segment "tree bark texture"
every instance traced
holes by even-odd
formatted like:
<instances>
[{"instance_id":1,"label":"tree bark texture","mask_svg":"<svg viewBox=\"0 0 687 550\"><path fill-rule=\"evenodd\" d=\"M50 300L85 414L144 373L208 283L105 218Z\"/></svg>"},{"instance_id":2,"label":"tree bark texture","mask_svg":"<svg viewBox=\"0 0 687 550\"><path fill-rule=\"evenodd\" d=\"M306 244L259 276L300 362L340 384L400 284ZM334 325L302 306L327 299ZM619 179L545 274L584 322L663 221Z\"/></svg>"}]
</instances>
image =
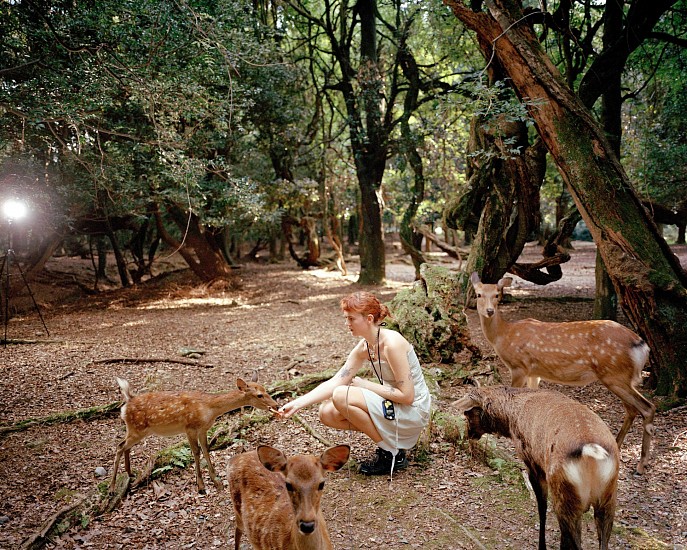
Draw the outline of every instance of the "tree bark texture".
<instances>
[{"instance_id":1,"label":"tree bark texture","mask_svg":"<svg viewBox=\"0 0 687 550\"><path fill-rule=\"evenodd\" d=\"M545 163L545 150L539 146L529 146L525 124L501 119L484 120L480 118L472 121L469 151L490 153L485 160L483 154L473 158L469 172L470 189L482 197L467 202L474 202L473 211L477 205L481 205L481 216L466 267L468 274L476 270L486 280L498 281L520 256L530 234L539 224L539 191L543 178ZM520 154L514 155L509 152L511 145L505 145L514 137L516 146L520 147Z\"/></svg>"},{"instance_id":2,"label":"tree bark texture","mask_svg":"<svg viewBox=\"0 0 687 550\"><path fill-rule=\"evenodd\" d=\"M589 112L569 88L556 68L540 47L518 4L511 0L495 0L488 3L488 13L476 13L457 0L445 0L459 19L493 46L495 55L510 78L521 100L525 101L539 133L556 164L576 204L592 235L627 316L650 346L657 393L682 396L687 395L687 359L683 351L687 348L687 276L640 201L602 131Z\"/></svg>"},{"instance_id":3,"label":"tree bark texture","mask_svg":"<svg viewBox=\"0 0 687 550\"><path fill-rule=\"evenodd\" d=\"M351 124L352 144L361 195L362 217L362 231L359 242L360 252L360 272L358 283L363 284L377 285L385 283L385 253L380 204L377 192L380 189L386 162L388 143L387 129L383 125L381 102L383 95L383 85L378 65L376 18L377 14L376 0L360 0L357 4L360 21L360 66L358 72L358 82L360 86L360 92L357 98L352 97L346 102L350 112L356 102L360 102L362 118L358 118L357 124Z\"/></svg>"},{"instance_id":4,"label":"tree bark texture","mask_svg":"<svg viewBox=\"0 0 687 550\"><path fill-rule=\"evenodd\" d=\"M167 231L162 221L162 216L159 210L155 210L156 225L160 236L169 246L177 249L192 271L204 282L211 282L217 279L225 279L231 281L235 278L231 268L217 243L216 235L202 225L194 213L187 214L174 206L168 206L167 211L173 222L177 225L183 236L182 241L179 241Z\"/></svg>"}]
</instances>

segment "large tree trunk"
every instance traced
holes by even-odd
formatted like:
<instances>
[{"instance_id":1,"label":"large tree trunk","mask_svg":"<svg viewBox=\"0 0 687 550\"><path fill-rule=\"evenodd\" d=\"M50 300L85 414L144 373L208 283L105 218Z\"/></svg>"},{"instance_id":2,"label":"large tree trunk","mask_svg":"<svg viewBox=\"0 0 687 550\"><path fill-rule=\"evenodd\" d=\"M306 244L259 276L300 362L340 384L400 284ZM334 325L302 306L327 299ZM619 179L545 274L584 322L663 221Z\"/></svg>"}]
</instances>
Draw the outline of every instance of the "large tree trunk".
<instances>
[{"instance_id":1,"label":"large tree trunk","mask_svg":"<svg viewBox=\"0 0 687 550\"><path fill-rule=\"evenodd\" d=\"M166 229L163 222L161 213L155 208L155 218L159 236L171 247L177 249L193 272L204 282L211 282L218 279L224 279L230 281L234 285L238 284L231 267L227 262L219 245L216 233L203 226L195 214L187 214L173 206L169 206L166 210L183 235L183 240L178 242Z\"/></svg>"},{"instance_id":2,"label":"large tree trunk","mask_svg":"<svg viewBox=\"0 0 687 550\"><path fill-rule=\"evenodd\" d=\"M383 96L383 84L377 63L377 36L376 25L377 9L376 0L360 0L357 4L361 33L360 51L361 61L358 73L358 81L360 85L360 93L355 97L351 86L346 87L344 94L351 121L350 126L351 140L361 194L362 220L362 231L359 242L361 268L358 282L362 284L379 285L385 282L385 254L380 202L378 196L385 168L388 144L387 131L383 124L381 112L381 103ZM364 124L356 107L357 101L361 104Z\"/></svg>"},{"instance_id":3,"label":"large tree trunk","mask_svg":"<svg viewBox=\"0 0 687 550\"><path fill-rule=\"evenodd\" d=\"M376 285L383 284L385 280L385 250L382 229L381 210L374 182L367 178L365 172L359 172L358 176L361 193L362 223L362 231L359 238L360 268L358 283L363 284Z\"/></svg>"},{"instance_id":4,"label":"large tree trunk","mask_svg":"<svg viewBox=\"0 0 687 550\"><path fill-rule=\"evenodd\" d=\"M539 202L539 191L545 174L546 151L540 140L530 147L527 128L524 122L513 120L506 116L497 114L490 116L475 116L471 122L467 164L468 192L450 207L451 213L444 217L448 223L451 215L456 216L452 221L452 227L461 226L468 236L471 220L479 219L466 267L468 274L476 270L483 279L497 281L513 266L522 252L529 236L540 225ZM487 68L489 84L493 86L496 81L504 80L505 74L497 59L492 61ZM479 46L484 56L488 58L491 50L490 44L480 39ZM538 278L538 271L535 267L533 275L522 269L519 274L527 279ZM516 148L520 153L512 154Z\"/></svg>"},{"instance_id":5,"label":"large tree trunk","mask_svg":"<svg viewBox=\"0 0 687 550\"><path fill-rule=\"evenodd\" d=\"M495 155L481 162L474 172L474 178L485 179L476 188L486 186L486 199L466 267L468 274L476 270L484 279L496 281L504 275L520 256L530 234L539 224L539 190L543 180L545 164L545 151L541 144L530 147L528 143L527 130L524 123L507 121L499 118L486 123L482 118L472 122L471 145L485 151L493 151ZM513 146L520 147L521 154L511 155L507 150ZM512 139L514 144L507 145Z\"/></svg>"},{"instance_id":6,"label":"large tree trunk","mask_svg":"<svg viewBox=\"0 0 687 550\"><path fill-rule=\"evenodd\" d=\"M529 103L529 111L571 194L594 239L627 316L650 345L657 392L661 394L687 395L687 359L683 351L687 348L687 276L640 201L602 131L589 112L571 90L541 48L526 21L518 4L510 0L496 0L488 3L489 13L475 13L459 1L445 0L460 20L487 42L494 44L494 53L509 76L519 96L536 100L536 106Z\"/></svg>"}]
</instances>

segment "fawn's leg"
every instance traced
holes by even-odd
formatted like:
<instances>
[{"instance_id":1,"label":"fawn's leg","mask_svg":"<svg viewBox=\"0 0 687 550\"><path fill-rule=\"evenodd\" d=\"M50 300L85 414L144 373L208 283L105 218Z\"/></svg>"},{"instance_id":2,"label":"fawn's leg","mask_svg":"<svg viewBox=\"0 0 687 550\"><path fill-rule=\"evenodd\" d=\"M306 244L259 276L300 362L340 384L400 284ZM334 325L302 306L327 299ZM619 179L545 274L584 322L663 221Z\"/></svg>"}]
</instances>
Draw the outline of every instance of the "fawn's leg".
<instances>
[{"instance_id":1,"label":"fawn's leg","mask_svg":"<svg viewBox=\"0 0 687 550\"><path fill-rule=\"evenodd\" d=\"M200 447L208 465L208 469L210 477L214 484L217 490L223 490L224 486L221 480L218 476L214 468L210 458L209 451L207 436L207 432L200 432L199 437Z\"/></svg>"},{"instance_id":2,"label":"fawn's leg","mask_svg":"<svg viewBox=\"0 0 687 550\"><path fill-rule=\"evenodd\" d=\"M194 459L195 470L196 474L198 491L201 494L206 494L205 486L202 477L200 463L200 451L198 441L198 434L191 430L187 430L187 436Z\"/></svg>"}]
</instances>

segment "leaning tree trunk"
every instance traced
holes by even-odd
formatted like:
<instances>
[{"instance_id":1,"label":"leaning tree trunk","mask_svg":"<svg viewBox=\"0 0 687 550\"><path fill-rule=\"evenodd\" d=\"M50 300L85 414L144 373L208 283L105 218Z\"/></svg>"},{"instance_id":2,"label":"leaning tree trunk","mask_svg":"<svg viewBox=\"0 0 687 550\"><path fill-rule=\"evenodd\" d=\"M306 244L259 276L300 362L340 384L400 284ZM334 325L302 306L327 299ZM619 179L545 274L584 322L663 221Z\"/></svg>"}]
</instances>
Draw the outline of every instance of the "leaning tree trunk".
<instances>
[{"instance_id":1,"label":"leaning tree trunk","mask_svg":"<svg viewBox=\"0 0 687 550\"><path fill-rule=\"evenodd\" d=\"M687 303L687 276L640 201L602 131L589 112L571 90L541 48L523 16L520 6L511 0L495 0L488 3L489 13L475 13L458 0L445 0L458 18L484 40L494 45L494 53L507 73L520 98L536 99L536 105L528 104L529 111L571 194L596 243L625 313L650 346L658 393L682 396L687 394Z\"/></svg>"},{"instance_id":2,"label":"leaning tree trunk","mask_svg":"<svg viewBox=\"0 0 687 550\"><path fill-rule=\"evenodd\" d=\"M166 210L183 235L182 242L175 239L165 228L161 214L155 206L155 219L159 235L169 246L177 250L193 272L204 282L211 282L218 279L225 279L234 284L238 284L231 267L227 262L219 245L216 233L205 227L201 224L199 218L194 214L187 214L173 206L169 206Z\"/></svg>"}]
</instances>

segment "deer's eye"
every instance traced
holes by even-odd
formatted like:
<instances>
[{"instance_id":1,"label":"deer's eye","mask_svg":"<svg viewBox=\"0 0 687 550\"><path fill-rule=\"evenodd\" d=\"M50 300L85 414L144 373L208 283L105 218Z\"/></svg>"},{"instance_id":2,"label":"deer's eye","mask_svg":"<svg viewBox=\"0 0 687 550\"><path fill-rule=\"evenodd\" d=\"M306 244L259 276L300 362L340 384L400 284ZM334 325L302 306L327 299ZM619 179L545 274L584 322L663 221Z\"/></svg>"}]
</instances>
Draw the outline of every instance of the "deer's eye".
<instances>
[{"instance_id":1,"label":"deer's eye","mask_svg":"<svg viewBox=\"0 0 687 550\"><path fill-rule=\"evenodd\" d=\"M318 489L318 490L322 491L325 485L325 482L323 481L319 484Z\"/></svg>"},{"instance_id":2,"label":"deer's eye","mask_svg":"<svg viewBox=\"0 0 687 550\"><path fill-rule=\"evenodd\" d=\"M290 482L286 482L286 487L287 491L292 492L293 492L294 489L292 484Z\"/></svg>"},{"instance_id":3,"label":"deer's eye","mask_svg":"<svg viewBox=\"0 0 687 550\"><path fill-rule=\"evenodd\" d=\"M263 394L259 394L256 396L260 399L262 399L264 397Z\"/></svg>"}]
</instances>

